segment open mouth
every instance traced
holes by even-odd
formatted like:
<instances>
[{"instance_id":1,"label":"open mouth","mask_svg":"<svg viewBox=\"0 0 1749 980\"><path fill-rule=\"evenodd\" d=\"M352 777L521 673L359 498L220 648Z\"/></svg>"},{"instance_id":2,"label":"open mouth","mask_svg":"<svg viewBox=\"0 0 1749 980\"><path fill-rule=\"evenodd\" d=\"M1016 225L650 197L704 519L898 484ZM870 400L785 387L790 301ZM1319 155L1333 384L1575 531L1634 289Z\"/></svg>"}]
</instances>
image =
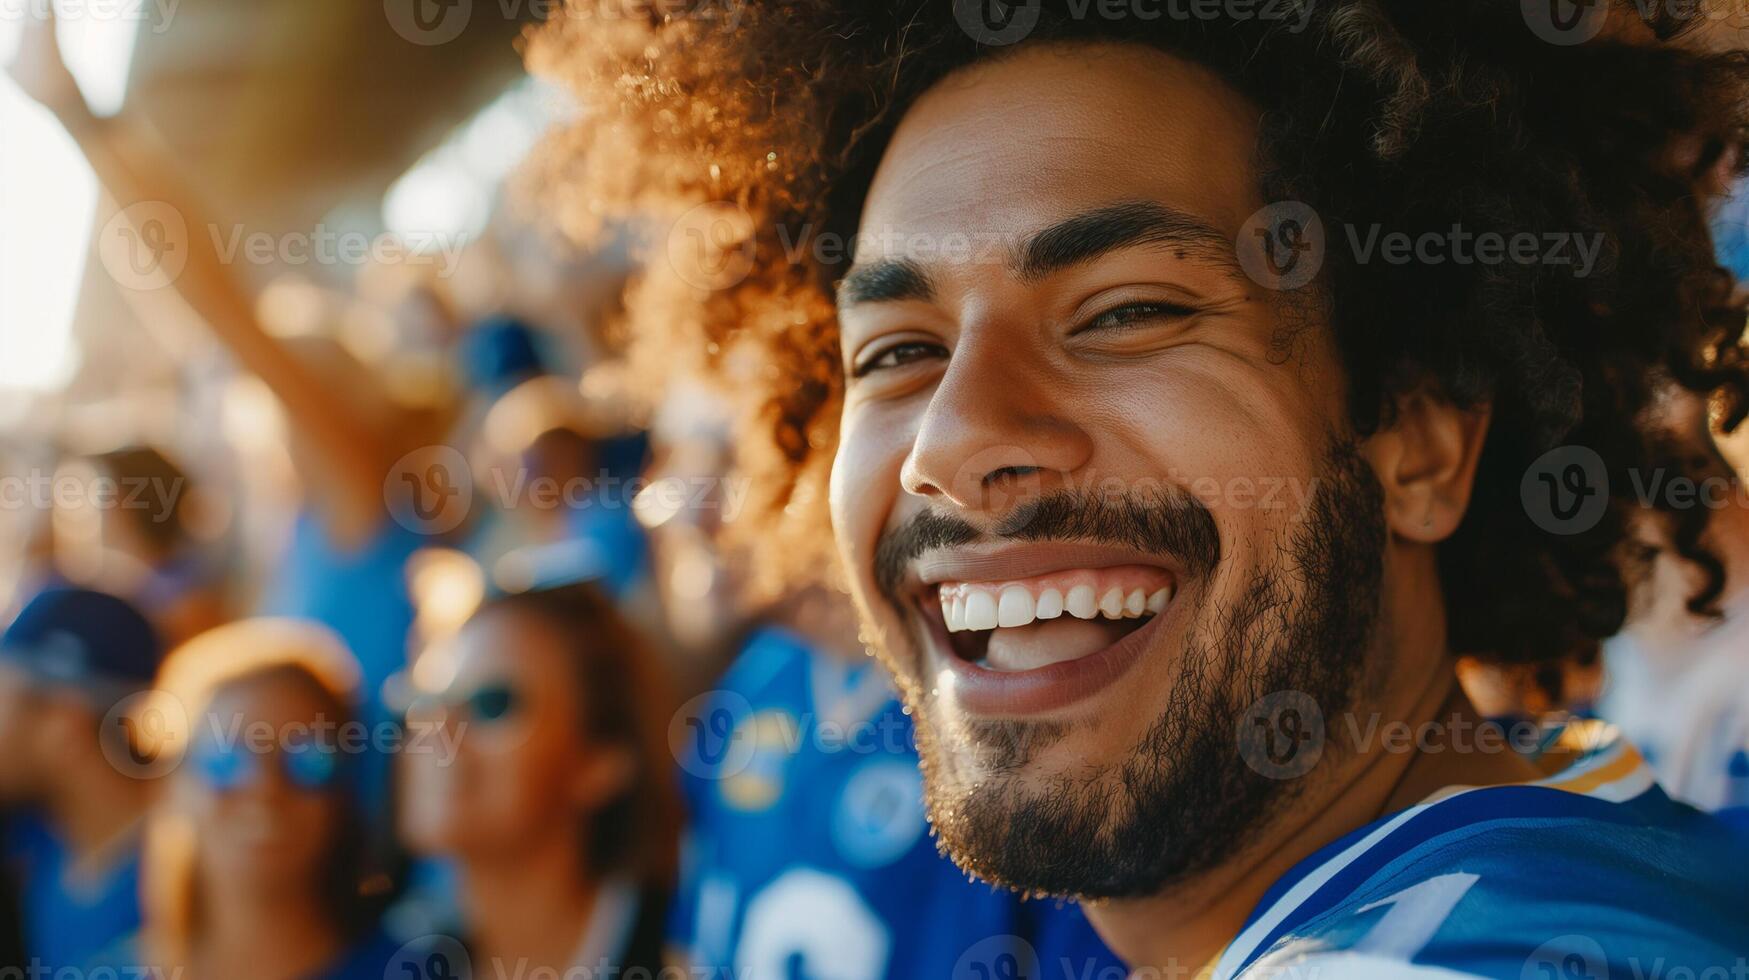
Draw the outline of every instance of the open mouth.
<instances>
[{"instance_id":1,"label":"open mouth","mask_svg":"<svg viewBox=\"0 0 1749 980\"><path fill-rule=\"evenodd\" d=\"M1176 592L1176 581L1166 569L1138 565L1060 571L1028 578L999 581L942 581L928 588L923 606L938 615L950 650L958 660L985 670L1006 673L1032 671L1089 657L1115 645L1148 625L1168 608Z\"/></svg>"}]
</instances>

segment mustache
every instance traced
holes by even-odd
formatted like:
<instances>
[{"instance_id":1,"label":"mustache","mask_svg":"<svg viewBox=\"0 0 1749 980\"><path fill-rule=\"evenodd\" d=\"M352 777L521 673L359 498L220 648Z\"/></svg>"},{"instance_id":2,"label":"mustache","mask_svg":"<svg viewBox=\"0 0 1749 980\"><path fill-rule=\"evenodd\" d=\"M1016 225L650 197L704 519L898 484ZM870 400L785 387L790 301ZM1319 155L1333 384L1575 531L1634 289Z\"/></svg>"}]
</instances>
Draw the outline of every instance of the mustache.
<instances>
[{"instance_id":1,"label":"mustache","mask_svg":"<svg viewBox=\"0 0 1749 980\"><path fill-rule=\"evenodd\" d=\"M1207 575L1221 559L1221 540L1216 522L1206 505L1187 490L1170 484L1149 491L1114 495L1067 489L1046 492L1020 505L988 532L961 518L926 509L883 533L877 543L874 558L876 586L895 605L908 565L928 551L987 540L1038 541L1074 541L1112 545L1170 557L1194 575Z\"/></svg>"}]
</instances>

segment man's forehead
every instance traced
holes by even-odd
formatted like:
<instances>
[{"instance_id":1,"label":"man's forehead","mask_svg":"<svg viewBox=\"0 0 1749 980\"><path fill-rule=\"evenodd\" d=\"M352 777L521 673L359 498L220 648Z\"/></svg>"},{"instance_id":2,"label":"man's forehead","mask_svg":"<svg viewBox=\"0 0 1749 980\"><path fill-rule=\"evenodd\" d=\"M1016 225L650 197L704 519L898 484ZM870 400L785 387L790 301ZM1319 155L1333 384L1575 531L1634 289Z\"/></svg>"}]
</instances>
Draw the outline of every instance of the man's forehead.
<instances>
[{"instance_id":1,"label":"man's forehead","mask_svg":"<svg viewBox=\"0 0 1749 980\"><path fill-rule=\"evenodd\" d=\"M949 78L918 100L898 127L866 196L855 248L858 261L911 257L934 241L948 248L962 246L961 236L1008 251L1064 216L1121 201L1155 201L1180 212L1201 215L1208 225L1235 230L1257 206L1253 165L1256 144L1255 115L1242 98L1205 70L1151 49L1130 45L1048 47L1012 55ZM1094 62L1072 54L1100 53Z\"/></svg>"}]
</instances>

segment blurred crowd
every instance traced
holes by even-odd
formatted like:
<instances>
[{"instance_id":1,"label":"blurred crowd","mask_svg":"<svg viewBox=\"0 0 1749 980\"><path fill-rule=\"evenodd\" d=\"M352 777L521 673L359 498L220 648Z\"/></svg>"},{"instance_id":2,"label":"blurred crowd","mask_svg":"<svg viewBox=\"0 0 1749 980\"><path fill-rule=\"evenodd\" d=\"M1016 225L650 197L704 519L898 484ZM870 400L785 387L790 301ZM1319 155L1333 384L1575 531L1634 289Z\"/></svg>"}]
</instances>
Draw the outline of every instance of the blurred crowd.
<instances>
[{"instance_id":1,"label":"blurred crowd","mask_svg":"<svg viewBox=\"0 0 1749 980\"><path fill-rule=\"evenodd\" d=\"M114 393L124 407L93 437L76 426L4 446L19 498L4 511L11 565L0 666L0 844L6 859L0 966L51 978L154 975L218 978L749 976L915 977L983 942L980 965L1053 955L1105 976L1121 972L1075 907L1022 899L969 879L938 853L926 823L911 727L888 680L867 656L844 598L825 590L773 596L718 544L747 494L733 471L736 418L726 395L683 377L659 395L628 390L612 338L613 297L627 276L625 256L568 257L510 219L495 219L451 276L418 261L363 265L346 288L278 274L259 287L198 234L152 298L175 297L204 336L180 379L170 427L149 425L144 391ZM152 201L196 229L215 219L143 126L93 115L58 56L51 26L38 26L11 71L16 84L55 114L115 199ZM558 293L541 283L586 276Z\"/></svg>"},{"instance_id":2,"label":"blurred crowd","mask_svg":"<svg viewBox=\"0 0 1749 980\"><path fill-rule=\"evenodd\" d=\"M615 360L612 305L563 312L526 278L563 274L565 259L510 252L526 231L509 226L470 244L464 263L494 284L487 303L419 265L360 268L350 292L286 276L257 289L194 235L185 266L165 289L187 305L225 367L187 379L177 430L8 442L6 467L24 491L4 509L8 575L0 669L0 846L6 858L0 964L78 978L155 970L195 978L581 976L912 977L939 963L972 963L964 977L1015 976L1014 962L1072 961L1077 976L1122 976L1076 907L1024 899L969 880L937 852L925 818L910 719L859 639L853 613L832 590L770 595L718 536L747 495L735 468L733 399L683 376L661 394L630 390ZM1749 509L1732 505L1715 531L1731 577L1724 625L1700 622L1666 600L1681 584L1641 599L1635 627L1612 643L1582 706L1631 728L1675 794L1714 810L1749 803L1745 686ZM57 116L116 198L165 202L197 226L202 204L125 118L93 116L41 31L14 76ZM1529 712L1516 682L1470 665L1467 681L1495 715ZM1672 439L1712 439L1703 406L1670 406ZM618 291L627 265L594 259L601 296ZM1654 707L1675 698L1698 707L1679 716Z\"/></svg>"}]
</instances>

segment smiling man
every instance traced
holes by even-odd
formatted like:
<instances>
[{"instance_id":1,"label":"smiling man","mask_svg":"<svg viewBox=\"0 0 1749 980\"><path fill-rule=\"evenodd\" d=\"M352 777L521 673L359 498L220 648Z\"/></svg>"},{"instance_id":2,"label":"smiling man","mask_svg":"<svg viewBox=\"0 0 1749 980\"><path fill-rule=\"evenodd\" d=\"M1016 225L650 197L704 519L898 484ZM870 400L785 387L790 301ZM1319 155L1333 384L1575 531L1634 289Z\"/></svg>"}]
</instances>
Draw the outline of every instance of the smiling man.
<instances>
[{"instance_id":1,"label":"smiling man","mask_svg":"<svg viewBox=\"0 0 1749 980\"><path fill-rule=\"evenodd\" d=\"M1025 892L1074 897L1131 964L1231 976L1628 976L1662 970L1749 970L1743 847L1716 823L1663 797L1630 747L1601 733L1580 750L1532 760L1487 737L1453 675L1460 652L1550 678L1621 626L1627 589L1643 571L1624 533L1633 476L1669 464L1635 422L1662 378L1710 396L1733 427L1749 386L1735 310L1707 239L1705 177L1743 130L1744 67L1668 42L1681 24L1637 21L1626 4L1589 44L1519 1L1333 0L1266 17L1253 3L1184 8L1030 3L989 24L981 3L753 4L732 21L657 9L647 18L560 17L532 49L533 64L574 80L594 111L559 148L560 190L582 233L611 212L678 214L666 255L628 302L633 325L659 370L680 352L743 369L758 358L765 411L745 463L765 476L765 520L740 522L765 572L838 568L917 723L931 815L943 846L966 871ZM1602 243L1584 265L1512 241ZM1347 247L1388 237L1416 243L1409 252Z\"/></svg>"}]
</instances>

